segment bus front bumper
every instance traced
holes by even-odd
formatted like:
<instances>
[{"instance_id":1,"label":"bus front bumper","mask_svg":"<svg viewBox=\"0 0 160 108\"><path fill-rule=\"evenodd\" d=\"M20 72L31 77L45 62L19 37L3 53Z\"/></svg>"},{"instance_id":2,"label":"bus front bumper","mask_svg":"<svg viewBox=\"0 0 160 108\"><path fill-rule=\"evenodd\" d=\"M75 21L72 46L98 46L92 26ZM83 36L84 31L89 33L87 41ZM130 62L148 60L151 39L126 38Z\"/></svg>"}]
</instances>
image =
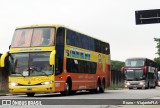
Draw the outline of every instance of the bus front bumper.
<instances>
[{"instance_id":1,"label":"bus front bumper","mask_svg":"<svg viewBox=\"0 0 160 108\"><path fill-rule=\"evenodd\" d=\"M131 82L133 81L129 81L125 82L125 87L128 88L145 88L146 86L144 81L140 81L136 82L138 81L134 82L135 81Z\"/></svg>"},{"instance_id":2,"label":"bus front bumper","mask_svg":"<svg viewBox=\"0 0 160 108\"><path fill-rule=\"evenodd\" d=\"M45 93L55 92L55 88L54 88L53 84L50 84L46 85L41 85L27 86L11 86L10 84L9 89L10 93L34 93L47 92Z\"/></svg>"},{"instance_id":3,"label":"bus front bumper","mask_svg":"<svg viewBox=\"0 0 160 108\"><path fill-rule=\"evenodd\" d=\"M145 88L145 85L125 85L126 88Z\"/></svg>"}]
</instances>

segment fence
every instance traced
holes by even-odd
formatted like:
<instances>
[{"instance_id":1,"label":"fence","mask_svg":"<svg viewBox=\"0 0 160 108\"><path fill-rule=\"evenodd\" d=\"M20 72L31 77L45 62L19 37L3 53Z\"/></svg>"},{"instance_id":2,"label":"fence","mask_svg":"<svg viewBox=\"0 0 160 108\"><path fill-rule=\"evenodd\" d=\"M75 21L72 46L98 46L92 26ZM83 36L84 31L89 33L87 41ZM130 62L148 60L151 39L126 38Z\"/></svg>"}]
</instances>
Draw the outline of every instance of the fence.
<instances>
[{"instance_id":1,"label":"fence","mask_svg":"<svg viewBox=\"0 0 160 108\"><path fill-rule=\"evenodd\" d=\"M120 86L124 86L124 74L121 74L121 71L112 70L111 73L111 85Z\"/></svg>"},{"instance_id":2,"label":"fence","mask_svg":"<svg viewBox=\"0 0 160 108\"><path fill-rule=\"evenodd\" d=\"M4 72L4 69L0 69L0 90L8 90L8 76L9 72L8 74L5 70Z\"/></svg>"},{"instance_id":3,"label":"fence","mask_svg":"<svg viewBox=\"0 0 160 108\"><path fill-rule=\"evenodd\" d=\"M9 77L8 67L4 67L6 68L0 68L0 90L8 90L8 75ZM0 54L0 58L1 56L3 54Z\"/></svg>"}]
</instances>

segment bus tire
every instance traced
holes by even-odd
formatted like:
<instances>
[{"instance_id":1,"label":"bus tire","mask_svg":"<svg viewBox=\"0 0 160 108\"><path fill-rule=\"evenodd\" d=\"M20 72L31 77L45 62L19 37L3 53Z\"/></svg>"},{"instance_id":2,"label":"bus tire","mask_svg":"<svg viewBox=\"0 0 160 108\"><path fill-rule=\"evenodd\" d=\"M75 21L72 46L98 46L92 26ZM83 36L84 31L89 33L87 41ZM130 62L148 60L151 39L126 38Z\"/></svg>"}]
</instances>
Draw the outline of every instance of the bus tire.
<instances>
[{"instance_id":1,"label":"bus tire","mask_svg":"<svg viewBox=\"0 0 160 108\"><path fill-rule=\"evenodd\" d=\"M98 80L96 89L95 90L96 93L100 93L100 80Z\"/></svg>"},{"instance_id":2,"label":"bus tire","mask_svg":"<svg viewBox=\"0 0 160 108\"><path fill-rule=\"evenodd\" d=\"M95 89L91 89L90 88L89 93L93 94L94 93L100 93L100 81L98 79L97 84L97 85Z\"/></svg>"},{"instance_id":3,"label":"bus tire","mask_svg":"<svg viewBox=\"0 0 160 108\"><path fill-rule=\"evenodd\" d=\"M145 89L149 89L149 82L148 82L146 87L145 88Z\"/></svg>"},{"instance_id":4,"label":"bus tire","mask_svg":"<svg viewBox=\"0 0 160 108\"><path fill-rule=\"evenodd\" d=\"M100 90L100 93L104 93L105 89L105 79L103 79L102 82Z\"/></svg>"},{"instance_id":5,"label":"bus tire","mask_svg":"<svg viewBox=\"0 0 160 108\"><path fill-rule=\"evenodd\" d=\"M155 89L156 87L156 82L155 85L151 88Z\"/></svg>"},{"instance_id":6,"label":"bus tire","mask_svg":"<svg viewBox=\"0 0 160 108\"><path fill-rule=\"evenodd\" d=\"M61 95L66 96L70 94L71 92L71 85L69 81L68 80L65 84L65 91L63 91L62 90Z\"/></svg>"},{"instance_id":7,"label":"bus tire","mask_svg":"<svg viewBox=\"0 0 160 108\"><path fill-rule=\"evenodd\" d=\"M36 93L26 93L28 97L33 97L35 94Z\"/></svg>"}]
</instances>

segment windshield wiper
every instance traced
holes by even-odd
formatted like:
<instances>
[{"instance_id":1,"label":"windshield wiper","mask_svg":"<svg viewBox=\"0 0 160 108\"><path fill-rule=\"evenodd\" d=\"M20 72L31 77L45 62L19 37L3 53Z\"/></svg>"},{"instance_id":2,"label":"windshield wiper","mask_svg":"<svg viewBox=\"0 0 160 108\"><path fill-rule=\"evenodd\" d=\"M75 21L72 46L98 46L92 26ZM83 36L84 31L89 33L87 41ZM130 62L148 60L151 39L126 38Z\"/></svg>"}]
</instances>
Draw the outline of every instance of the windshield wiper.
<instances>
[{"instance_id":1,"label":"windshield wiper","mask_svg":"<svg viewBox=\"0 0 160 108\"><path fill-rule=\"evenodd\" d=\"M22 75L24 74L20 73L12 72L12 75L19 76L21 76L26 77Z\"/></svg>"},{"instance_id":2,"label":"windshield wiper","mask_svg":"<svg viewBox=\"0 0 160 108\"><path fill-rule=\"evenodd\" d=\"M47 76L49 76L49 74L48 74L44 71L39 70L36 68L31 68L30 71L39 73L43 73Z\"/></svg>"},{"instance_id":3,"label":"windshield wiper","mask_svg":"<svg viewBox=\"0 0 160 108\"><path fill-rule=\"evenodd\" d=\"M44 71L40 71L43 73L47 76L49 76L49 74L48 74Z\"/></svg>"}]
</instances>

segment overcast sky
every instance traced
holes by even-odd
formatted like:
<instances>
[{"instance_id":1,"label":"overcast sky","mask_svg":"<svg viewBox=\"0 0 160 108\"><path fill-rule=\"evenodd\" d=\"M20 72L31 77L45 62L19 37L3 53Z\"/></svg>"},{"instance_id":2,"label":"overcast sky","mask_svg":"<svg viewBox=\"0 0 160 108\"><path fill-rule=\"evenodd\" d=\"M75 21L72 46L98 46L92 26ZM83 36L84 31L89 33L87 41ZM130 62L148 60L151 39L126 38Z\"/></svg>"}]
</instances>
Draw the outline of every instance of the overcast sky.
<instances>
[{"instance_id":1,"label":"overcast sky","mask_svg":"<svg viewBox=\"0 0 160 108\"><path fill-rule=\"evenodd\" d=\"M124 61L126 59L130 57L145 57L153 59L159 55L155 55L156 49L156 43L153 38L155 37L160 38L160 24L156 24L138 25L135 24L135 11L137 10L160 9L160 0L0 0L0 53L4 53L4 52L8 51L8 47L11 43L12 38L14 31L17 26L37 24L62 24L71 28L93 36L99 39L110 43L111 55L111 59L114 60Z\"/></svg>"}]
</instances>

